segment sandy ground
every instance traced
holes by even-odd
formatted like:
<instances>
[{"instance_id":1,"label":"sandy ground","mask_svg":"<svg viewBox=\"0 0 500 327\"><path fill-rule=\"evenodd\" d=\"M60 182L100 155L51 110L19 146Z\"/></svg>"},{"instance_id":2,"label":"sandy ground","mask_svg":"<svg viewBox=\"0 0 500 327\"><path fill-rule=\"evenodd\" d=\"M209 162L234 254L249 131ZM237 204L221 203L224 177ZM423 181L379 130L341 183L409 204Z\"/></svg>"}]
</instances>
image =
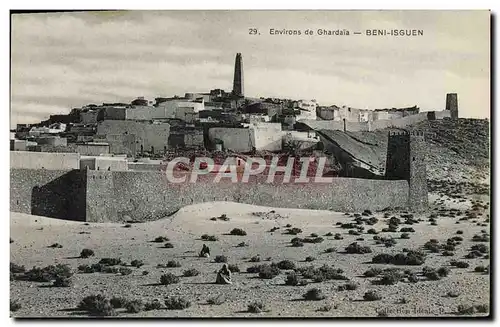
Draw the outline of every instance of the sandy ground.
<instances>
[{"instance_id":1,"label":"sandy ground","mask_svg":"<svg viewBox=\"0 0 500 327\"><path fill-rule=\"evenodd\" d=\"M192 306L184 310L156 310L131 314L120 311L119 317L151 316L156 317L322 317L376 317L381 309L391 316L454 316L458 305L489 304L490 283L488 275L473 272L477 265L489 266L489 259L462 259L469 251L472 236L489 227L482 227L469 221L456 222L458 218L438 217L438 226L431 226L426 216L414 216L425 220L411 226L417 231L408 239L399 239L393 248L376 245L372 235L366 234L366 230L373 227L379 231L388 225L382 213L373 213L380 221L374 226L365 226L365 233L360 236L350 235L335 223L340 222L351 222L352 218L340 212L272 208L225 202L214 202L185 207L173 216L153 222L133 224L129 229L124 224L71 222L16 213L11 213L11 262L31 268L60 263L69 264L76 272L78 265L96 263L103 257L120 258L128 263L136 258L146 263L128 276L100 273L85 274L77 272L72 278L75 284L69 288L46 287L51 283L11 281L11 299L19 300L23 307L12 315L20 317L78 317L86 314L72 311L84 296L101 293L109 297L118 296L149 301L175 295L183 296L192 302ZM423 266L398 266L370 264L371 258L378 253L399 253L404 248L417 249L430 239L437 239L443 242L455 235L457 230L462 230L464 241L458 246L454 257L445 257L440 254L428 254L425 266L437 268L447 265L452 258L470 263L467 269L452 268L450 275L438 281L422 281L414 284L403 282L391 286L373 285L372 280L361 276L370 266L393 267L421 271ZM258 279L256 274L246 273L246 268L253 265L248 259L258 253L264 261L268 256L274 263L288 258L300 266L329 264L344 270L347 277L360 286L355 290L338 292L336 287L346 282L335 280L301 286L284 286L285 271L273 279ZM222 265L212 261L216 254L228 256L228 262L239 266L241 273L233 273L233 285L215 285L216 272ZM290 247L290 240L295 236L283 234L286 223L303 229L302 238L314 233L324 237L325 241L317 244L307 244L303 247ZM180 276L185 269L196 268L202 273L194 277L181 277L181 283L166 286L158 284L161 275L168 271ZM345 246L364 236L360 244L371 246L373 254L341 254ZM301 301L302 295L312 287L318 287L327 295L327 299L320 301ZM260 299L267 305L269 311L257 314L247 312L247 304ZM363 294L368 290L378 290L383 297L381 301L363 301ZM167 236L174 245L173 249L163 248L163 244L150 242L157 236ZM204 243L211 247L212 258L200 258L196 255ZM273 210L283 217L276 219L267 219L251 214ZM167 260L178 260L183 265L179 268L155 268L158 263L166 264ZM207 299L223 294L227 301L220 305L208 305ZM77 258L83 248L93 249L97 256L86 259ZM247 236L225 235L235 227L245 229ZM220 241L206 242L199 239L202 234L216 235ZM226 214L231 221L211 221L209 218ZM447 200L444 205L468 207L470 202L457 203ZM342 233L344 240L324 236L327 232ZM330 303L335 308L325 313L315 310ZM337 253L324 253L325 248L336 247ZM459 297L446 297L449 291L459 292ZM382 233L378 235L399 237L400 233ZM55 242L62 244L63 248L48 248ZM307 256L316 257L314 262L303 262ZM249 247L235 247L242 241L248 243ZM402 297L409 301L405 304L397 304ZM273 227L281 227L275 233L268 232ZM436 199L437 195L430 195L431 203ZM477 221L484 222L487 213ZM150 273L145 276L141 275L144 270Z\"/></svg>"}]
</instances>

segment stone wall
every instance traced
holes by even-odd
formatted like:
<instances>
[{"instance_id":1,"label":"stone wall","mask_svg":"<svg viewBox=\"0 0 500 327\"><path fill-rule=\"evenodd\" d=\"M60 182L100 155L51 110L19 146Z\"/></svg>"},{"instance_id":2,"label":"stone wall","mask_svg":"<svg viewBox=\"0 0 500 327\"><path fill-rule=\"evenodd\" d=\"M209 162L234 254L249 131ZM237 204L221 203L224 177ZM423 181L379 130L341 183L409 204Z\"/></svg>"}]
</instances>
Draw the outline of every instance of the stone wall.
<instances>
[{"instance_id":1,"label":"stone wall","mask_svg":"<svg viewBox=\"0 0 500 327\"><path fill-rule=\"evenodd\" d=\"M80 155L77 153L50 153L42 152L20 151L10 151L10 167L14 169L40 169L55 170L76 169L80 169Z\"/></svg>"},{"instance_id":2,"label":"stone wall","mask_svg":"<svg viewBox=\"0 0 500 327\"><path fill-rule=\"evenodd\" d=\"M251 134L250 129L246 128L236 128L217 127L213 128L210 128L208 132L209 139L213 144L215 141L215 139L219 139L223 141L224 149L240 152L250 152L253 146L253 142Z\"/></svg>"},{"instance_id":3,"label":"stone wall","mask_svg":"<svg viewBox=\"0 0 500 327\"><path fill-rule=\"evenodd\" d=\"M75 170L56 170L34 169L10 169L10 211L70 220L85 221L86 217L86 181L85 171Z\"/></svg>"}]
</instances>

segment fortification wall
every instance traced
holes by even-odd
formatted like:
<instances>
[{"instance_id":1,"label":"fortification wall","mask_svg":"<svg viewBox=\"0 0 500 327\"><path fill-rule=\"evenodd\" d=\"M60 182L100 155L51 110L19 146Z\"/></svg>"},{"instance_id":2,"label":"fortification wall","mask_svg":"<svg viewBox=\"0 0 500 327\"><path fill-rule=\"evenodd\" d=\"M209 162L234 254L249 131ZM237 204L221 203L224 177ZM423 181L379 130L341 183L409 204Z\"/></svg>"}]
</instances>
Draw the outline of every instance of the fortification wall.
<instances>
[{"instance_id":1,"label":"fortification wall","mask_svg":"<svg viewBox=\"0 0 500 327\"><path fill-rule=\"evenodd\" d=\"M10 211L71 220L85 221L86 199L86 180L85 171L75 170L56 170L34 169L10 169Z\"/></svg>"},{"instance_id":2,"label":"fortification wall","mask_svg":"<svg viewBox=\"0 0 500 327\"><path fill-rule=\"evenodd\" d=\"M77 153L50 153L42 152L20 151L10 151L10 167L13 169L40 169L55 170L76 169L80 169L80 155Z\"/></svg>"},{"instance_id":3,"label":"fortification wall","mask_svg":"<svg viewBox=\"0 0 500 327\"><path fill-rule=\"evenodd\" d=\"M185 205L210 201L231 201L266 206L315 209L332 209L338 211L361 211L365 209L380 210L389 207L406 207L408 203L408 182L403 180L393 181L346 178L335 178L331 184L284 184L278 183L268 184L261 178L252 178L248 184L231 183L229 179L223 179L218 183L213 183L213 176L200 176L197 183L189 183L173 184L168 181L165 175L160 172L99 172L93 171L88 174L87 209L87 221L99 222L104 221L125 221L129 220L140 221L155 220L173 213Z\"/></svg>"}]
</instances>

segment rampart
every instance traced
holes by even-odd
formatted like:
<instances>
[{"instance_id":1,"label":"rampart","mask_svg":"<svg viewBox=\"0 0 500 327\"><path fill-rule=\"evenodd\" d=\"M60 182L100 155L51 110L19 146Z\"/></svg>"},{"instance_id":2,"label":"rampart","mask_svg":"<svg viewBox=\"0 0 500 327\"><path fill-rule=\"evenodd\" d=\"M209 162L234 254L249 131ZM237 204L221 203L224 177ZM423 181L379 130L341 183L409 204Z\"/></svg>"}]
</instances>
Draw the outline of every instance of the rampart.
<instances>
[{"instance_id":1,"label":"rampart","mask_svg":"<svg viewBox=\"0 0 500 327\"><path fill-rule=\"evenodd\" d=\"M55 170L76 169L80 169L80 154L76 153L56 153L52 152L48 153L42 152L20 151L10 151L10 167L16 169L40 169Z\"/></svg>"},{"instance_id":2,"label":"rampart","mask_svg":"<svg viewBox=\"0 0 500 327\"><path fill-rule=\"evenodd\" d=\"M218 183L214 183L211 176L200 176L195 184L189 182L178 184L170 183L163 172L106 171L77 170L67 171L52 171L11 169L11 211L42 215L52 217L92 222L145 221L159 219L175 212L185 205L210 201L229 201L276 207L319 209L329 209L337 211L361 211L365 209L378 210L391 207L407 207L408 203L409 186L407 180L376 180L352 178L334 178L332 183L325 184L311 183L302 184L265 183L261 176L256 176L247 183L232 183L229 178L224 178Z\"/></svg>"}]
</instances>

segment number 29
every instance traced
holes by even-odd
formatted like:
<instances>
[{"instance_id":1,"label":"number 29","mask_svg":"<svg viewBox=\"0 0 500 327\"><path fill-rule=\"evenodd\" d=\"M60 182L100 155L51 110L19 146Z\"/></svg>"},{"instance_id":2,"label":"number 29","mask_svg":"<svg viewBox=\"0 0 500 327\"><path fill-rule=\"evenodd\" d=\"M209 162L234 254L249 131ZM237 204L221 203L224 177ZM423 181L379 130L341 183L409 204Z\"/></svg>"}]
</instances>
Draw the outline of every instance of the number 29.
<instances>
[{"instance_id":1,"label":"number 29","mask_svg":"<svg viewBox=\"0 0 500 327\"><path fill-rule=\"evenodd\" d=\"M249 35L256 35L258 34L258 30L255 28L249 28Z\"/></svg>"}]
</instances>

